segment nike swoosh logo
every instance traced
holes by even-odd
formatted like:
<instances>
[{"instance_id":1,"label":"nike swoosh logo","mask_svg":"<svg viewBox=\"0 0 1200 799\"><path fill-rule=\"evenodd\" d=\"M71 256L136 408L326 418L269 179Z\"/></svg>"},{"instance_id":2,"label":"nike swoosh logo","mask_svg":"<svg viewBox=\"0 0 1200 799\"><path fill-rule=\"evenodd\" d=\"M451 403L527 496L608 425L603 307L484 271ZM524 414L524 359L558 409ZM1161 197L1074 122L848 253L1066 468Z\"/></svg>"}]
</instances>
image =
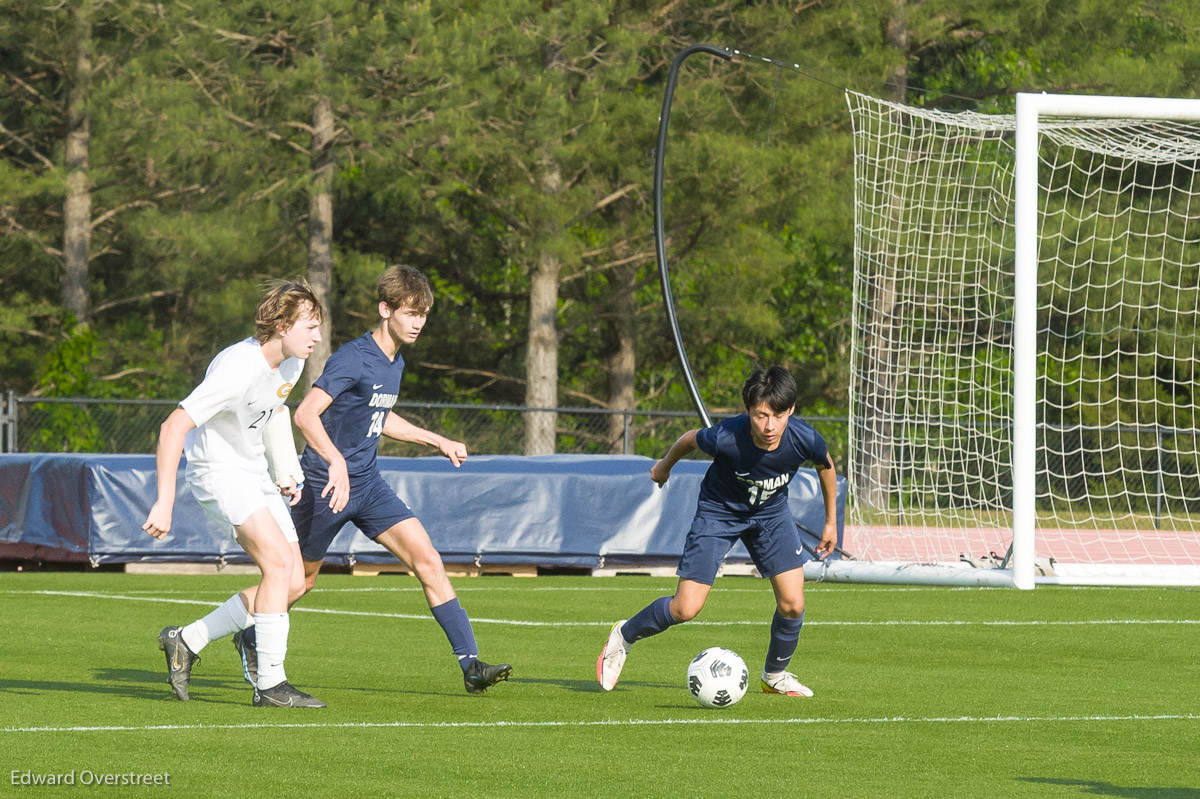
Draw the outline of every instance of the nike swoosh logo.
<instances>
[{"instance_id":1,"label":"nike swoosh logo","mask_svg":"<svg viewBox=\"0 0 1200 799\"><path fill-rule=\"evenodd\" d=\"M795 554L797 555L801 555L803 554L803 550L796 550Z\"/></svg>"},{"instance_id":2,"label":"nike swoosh logo","mask_svg":"<svg viewBox=\"0 0 1200 799\"><path fill-rule=\"evenodd\" d=\"M271 697L259 694L260 698L265 700L278 707L292 707L293 698L289 696L287 702L281 702L271 698Z\"/></svg>"},{"instance_id":3,"label":"nike swoosh logo","mask_svg":"<svg viewBox=\"0 0 1200 799\"><path fill-rule=\"evenodd\" d=\"M383 384L379 384L377 385L373 385L373 390L377 390L383 387Z\"/></svg>"},{"instance_id":4,"label":"nike swoosh logo","mask_svg":"<svg viewBox=\"0 0 1200 799\"><path fill-rule=\"evenodd\" d=\"M182 668L182 665L179 659L179 653L178 648L175 648L173 654L173 669L177 670Z\"/></svg>"}]
</instances>

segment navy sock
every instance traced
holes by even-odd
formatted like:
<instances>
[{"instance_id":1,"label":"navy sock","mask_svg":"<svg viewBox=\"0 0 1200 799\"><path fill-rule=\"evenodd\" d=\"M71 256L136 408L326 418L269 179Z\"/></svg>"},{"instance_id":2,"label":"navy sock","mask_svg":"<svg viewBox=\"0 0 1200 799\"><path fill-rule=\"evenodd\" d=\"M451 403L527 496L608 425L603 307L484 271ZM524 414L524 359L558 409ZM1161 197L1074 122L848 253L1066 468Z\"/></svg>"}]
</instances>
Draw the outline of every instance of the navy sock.
<instances>
[{"instance_id":1,"label":"navy sock","mask_svg":"<svg viewBox=\"0 0 1200 799\"><path fill-rule=\"evenodd\" d=\"M671 626L677 623L670 612L669 607L672 597L664 596L649 604L626 622L622 630L622 634L626 641L630 643L661 633Z\"/></svg>"},{"instance_id":2,"label":"navy sock","mask_svg":"<svg viewBox=\"0 0 1200 799\"><path fill-rule=\"evenodd\" d=\"M792 619L783 616L776 610L771 623L771 635L764 668L767 673L774 673L786 670L797 646L798 638L803 621L803 611L798 618Z\"/></svg>"},{"instance_id":3,"label":"navy sock","mask_svg":"<svg viewBox=\"0 0 1200 799\"><path fill-rule=\"evenodd\" d=\"M458 599L456 598L431 609L432 615L442 628L452 647L461 668L465 672L478 656L478 649L470 622Z\"/></svg>"}]
</instances>

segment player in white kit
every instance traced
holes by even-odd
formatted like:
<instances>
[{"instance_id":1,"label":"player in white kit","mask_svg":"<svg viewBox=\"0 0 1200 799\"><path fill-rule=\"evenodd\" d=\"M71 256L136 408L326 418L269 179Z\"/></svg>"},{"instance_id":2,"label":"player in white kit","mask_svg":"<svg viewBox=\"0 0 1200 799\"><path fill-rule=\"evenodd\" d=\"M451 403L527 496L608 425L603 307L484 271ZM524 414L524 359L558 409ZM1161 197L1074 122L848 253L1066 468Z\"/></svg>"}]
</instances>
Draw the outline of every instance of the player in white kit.
<instances>
[{"instance_id":1,"label":"player in white kit","mask_svg":"<svg viewBox=\"0 0 1200 799\"><path fill-rule=\"evenodd\" d=\"M280 489L271 473L262 434L268 425L290 428L284 403L320 337L321 303L307 282L288 281L272 284L257 307L255 335L222 350L210 363L204 379L161 426L156 458L158 496L142 528L160 541L170 532L180 455L187 454L186 482L208 517L241 545L263 572L252 604L249 596L235 595L210 614L186 627L168 626L159 634L159 646L166 654L168 681L179 699L187 701L191 668L208 642L256 624L259 664L254 706L322 707L326 704L290 685L284 671L289 625L289 596L303 594L305 574L285 495L293 504L300 499L300 489L293 481Z\"/></svg>"}]
</instances>

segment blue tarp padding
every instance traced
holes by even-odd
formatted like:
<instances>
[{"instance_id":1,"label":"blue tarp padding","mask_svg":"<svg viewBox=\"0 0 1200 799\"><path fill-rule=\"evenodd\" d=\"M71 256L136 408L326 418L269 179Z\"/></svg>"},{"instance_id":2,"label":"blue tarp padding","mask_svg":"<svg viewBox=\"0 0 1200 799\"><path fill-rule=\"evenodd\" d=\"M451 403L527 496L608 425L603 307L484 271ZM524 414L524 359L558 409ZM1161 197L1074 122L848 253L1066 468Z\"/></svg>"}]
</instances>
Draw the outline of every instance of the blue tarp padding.
<instances>
[{"instance_id":1,"label":"blue tarp padding","mask_svg":"<svg viewBox=\"0 0 1200 799\"><path fill-rule=\"evenodd\" d=\"M458 470L442 457L379 459L384 478L419 516L446 563L514 563L592 568L602 564L672 563L681 553L707 460L681 461L661 491L648 477L652 459L633 456L553 455L549 456L473 456ZM166 541L157 542L140 529L156 493L154 456L145 455L16 455L0 455L0 557L37 557L50 560L90 560L94 563L142 561L248 561L238 544L215 530L191 495L180 470L172 530ZM823 526L824 512L815 470L801 470L790 485L790 508L799 523L818 533ZM327 561L392 562L391 555L348 524L334 540ZM839 546L844 519L845 481L838 477ZM739 543L730 554L729 561L748 561L744 547Z\"/></svg>"}]
</instances>

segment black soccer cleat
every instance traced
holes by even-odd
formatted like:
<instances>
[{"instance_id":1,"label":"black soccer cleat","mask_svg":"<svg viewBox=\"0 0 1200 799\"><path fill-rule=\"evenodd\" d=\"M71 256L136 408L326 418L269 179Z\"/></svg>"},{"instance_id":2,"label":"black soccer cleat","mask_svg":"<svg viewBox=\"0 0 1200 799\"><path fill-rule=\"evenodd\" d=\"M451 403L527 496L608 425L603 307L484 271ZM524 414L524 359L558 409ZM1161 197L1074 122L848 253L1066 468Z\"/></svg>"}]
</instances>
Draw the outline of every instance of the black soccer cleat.
<instances>
[{"instance_id":1,"label":"black soccer cleat","mask_svg":"<svg viewBox=\"0 0 1200 799\"><path fill-rule=\"evenodd\" d=\"M253 625L234 634L232 638L233 644L240 658L243 670L244 679L254 688L257 684L257 657L255 627Z\"/></svg>"},{"instance_id":2,"label":"black soccer cleat","mask_svg":"<svg viewBox=\"0 0 1200 799\"><path fill-rule=\"evenodd\" d=\"M192 666L201 659L189 649L181 637L182 626L168 626L163 629L158 637L159 649L165 652L168 675L167 680L178 699L182 701L189 701L188 690Z\"/></svg>"},{"instance_id":3,"label":"black soccer cleat","mask_svg":"<svg viewBox=\"0 0 1200 799\"><path fill-rule=\"evenodd\" d=\"M273 687L263 690L255 689L252 702L255 707L325 708L327 704L297 689L285 680Z\"/></svg>"},{"instance_id":4,"label":"black soccer cleat","mask_svg":"<svg viewBox=\"0 0 1200 799\"><path fill-rule=\"evenodd\" d=\"M499 682L508 680L512 673L512 665L506 664L490 665L476 658L464 673L464 683L466 690L469 694L477 694L485 692L488 688Z\"/></svg>"}]
</instances>

